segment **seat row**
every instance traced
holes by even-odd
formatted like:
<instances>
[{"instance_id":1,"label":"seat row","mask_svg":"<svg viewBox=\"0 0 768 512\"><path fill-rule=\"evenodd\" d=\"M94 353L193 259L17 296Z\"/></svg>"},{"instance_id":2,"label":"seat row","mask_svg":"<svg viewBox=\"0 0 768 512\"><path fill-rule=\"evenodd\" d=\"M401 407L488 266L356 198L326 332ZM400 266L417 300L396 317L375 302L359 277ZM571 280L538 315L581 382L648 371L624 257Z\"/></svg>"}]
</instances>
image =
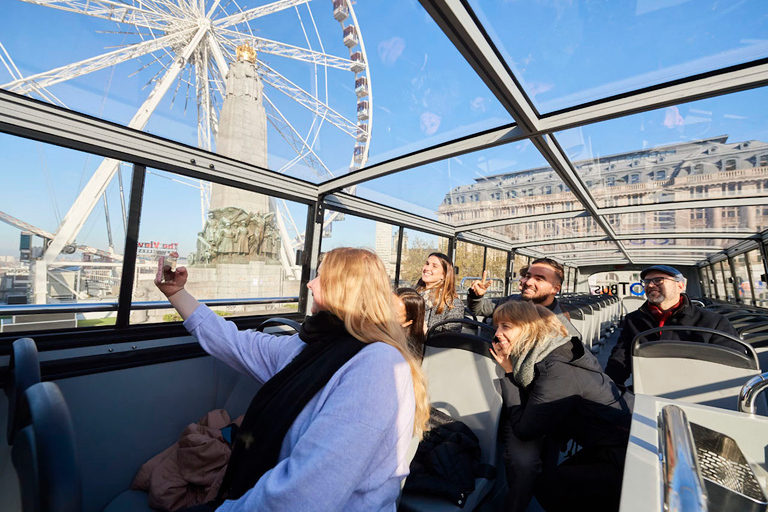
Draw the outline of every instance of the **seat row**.
<instances>
[{"instance_id":1,"label":"seat row","mask_svg":"<svg viewBox=\"0 0 768 512\"><path fill-rule=\"evenodd\" d=\"M563 294L559 299L563 311L568 313L573 324L581 334L584 345L594 353L597 353L617 327L623 314L622 302L618 297L611 295Z\"/></svg>"}]
</instances>

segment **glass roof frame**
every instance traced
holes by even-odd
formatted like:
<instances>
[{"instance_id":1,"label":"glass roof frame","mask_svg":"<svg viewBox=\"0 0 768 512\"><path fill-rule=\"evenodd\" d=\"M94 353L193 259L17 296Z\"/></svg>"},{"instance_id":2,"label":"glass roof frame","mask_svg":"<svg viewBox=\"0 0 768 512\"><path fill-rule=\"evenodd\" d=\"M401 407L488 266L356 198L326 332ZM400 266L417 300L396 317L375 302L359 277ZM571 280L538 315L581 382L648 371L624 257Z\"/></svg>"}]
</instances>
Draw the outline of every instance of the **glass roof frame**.
<instances>
[{"instance_id":1,"label":"glass roof frame","mask_svg":"<svg viewBox=\"0 0 768 512\"><path fill-rule=\"evenodd\" d=\"M511 124L477 133L385 161L316 185L145 133L0 90L0 131L49 142L184 174L238 185L284 197L308 203L313 198L333 209L332 197L362 183L429 163L523 140L531 141L562 181L571 189L583 208L570 211L449 226L402 211L402 224L412 227L426 226L429 231L445 233L451 231L462 240L488 244L495 248L520 249L534 253L533 247L553 244L610 241L623 256L625 263L636 264L645 262L635 249L626 246L623 242L638 239L637 235L616 233L607 217L615 214L696 208L754 206L766 204L766 197L738 197L614 207L600 207L572 164L554 134L559 131L693 101L768 86L768 59L761 59L586 103L562 110L540 115L467 3L448 0L420 0L421 4L515 121ZM593 217L605 235L531 241L521 243L477 232L486 228L577 216ZM752 240L764 240L767 234L744 231L724 231L662 233L642 232L642 238L694 239L701 238ZM367 206L373 217L380 204L356 197L353 202L356 207ZM724 251L712 252L707 261L719 261ZM745 246L737 243L726 251L729 255ZM568 261L578 266L580 259ZM53 117L58 123L48 123Z\"/></svg>"},{"instance_id":2,"label":"glass roof frame","mask_svg":"<svg viewBox=\"0 0 768 512\"><path fill-rule=\"evenodd\" d=\"M599 207L556 139L555 132L638 113L768 85L768 58L727 67L540 115L469 6L447 0L421 0L421 4L433 18L515 120L517 124L451 142L367 168L320 185L321 194L438 160L526 139L534 144L564 183L568 185L584 208L581 212L594 218L606 234L605 238L585 237L581 241L611 240L625 257L627 263L641 263L638 257L633 257L622 242L638 236L619 236L609 224L607 216L621 213L692 208L754 206L765 204L765 197L702 199L672 203L659 203L626 207ZM562 212L515 219L505 219L456 225L458 234L485 228L541 220L555 220L574 212ZM700 238L669 233L643 233L643 239L654 235L666 238ZM575 241L553 239L514 245L520 247ZM744 237L756 236L754 232L743 232ZM711 231L706 238L718 238ZM735 238L732 232L723 238Z\"/></svg>"}]
</instances>

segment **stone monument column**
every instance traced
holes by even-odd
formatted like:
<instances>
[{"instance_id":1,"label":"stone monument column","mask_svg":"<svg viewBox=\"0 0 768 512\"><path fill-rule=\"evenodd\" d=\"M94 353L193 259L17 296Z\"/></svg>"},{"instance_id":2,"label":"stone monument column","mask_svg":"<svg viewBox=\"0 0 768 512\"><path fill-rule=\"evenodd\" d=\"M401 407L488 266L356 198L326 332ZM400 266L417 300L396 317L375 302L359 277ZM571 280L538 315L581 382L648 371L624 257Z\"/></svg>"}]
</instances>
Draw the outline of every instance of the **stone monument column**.
<instances>
[{"instance_id":1,"label":"stone monument column","mask_svg":"<svg viewBox=\"0 0 768 512\"><path fill-rule=\"evenodd\" d=\"M237 61L230 66L226 79L226 93L220 114L218 134L216 143L217 153L267 169L268 162L267 141L267 120L262 98L263 84L257 72L256 61L256 53L248 44L237 47ZM269 201L266 196L213 183L210 206L212 210L229 207L238 207L248 212L270 212Z\"/></svg>"}]
</instances>

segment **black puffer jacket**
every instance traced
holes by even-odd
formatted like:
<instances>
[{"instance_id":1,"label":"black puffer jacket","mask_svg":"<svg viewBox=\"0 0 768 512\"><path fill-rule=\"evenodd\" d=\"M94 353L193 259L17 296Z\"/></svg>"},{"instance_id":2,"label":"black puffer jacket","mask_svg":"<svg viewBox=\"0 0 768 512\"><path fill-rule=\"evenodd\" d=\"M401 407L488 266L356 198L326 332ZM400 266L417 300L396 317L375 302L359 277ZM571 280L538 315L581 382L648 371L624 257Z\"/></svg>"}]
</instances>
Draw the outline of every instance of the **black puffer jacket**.
<instances>
[{"instance_id":1,"label":"black puffer jacket","mask_svg":"<svg viewBox=\"0 0 768 512\"><path fill-rule=\"evenodd\" d=\"M616 465L623 467L623 460L628 440L634 397L630 392L622 392L608 376L603 373L595 356L584 348L583 344L573 337L569 342L556 349L534 366L534 378L531 384L521 391L521 406L513 407L510 413L513 431L518 440L527 441L547 435L562 443L572 439L584 448L605 448L616 451Z\"/></svg>"},{"instance_id":2,"label":"black puffer jacket","mask_svg":"<svg viewBox=\"0 0 768 512\"><path fill-rule=\"evenodd\" d=\"M622 331L606 365L605 373L617 383L622 384L627 380L632 372L632 341L637 334L658 326L658 322L651 314L647 300L639 309L625 316ZM684 304L665 321L665 326L694 326L710 328L738 337L728 319L714 312L693 305L686 294L682 294ZM670 331L662 333L663 339L668 340L682 340L716 344L732 348L744 353L743 347L734 341L708 333L691 331ZM641 343L662 339L659 334L650 334Z\"/></svg>"}]
</instances>

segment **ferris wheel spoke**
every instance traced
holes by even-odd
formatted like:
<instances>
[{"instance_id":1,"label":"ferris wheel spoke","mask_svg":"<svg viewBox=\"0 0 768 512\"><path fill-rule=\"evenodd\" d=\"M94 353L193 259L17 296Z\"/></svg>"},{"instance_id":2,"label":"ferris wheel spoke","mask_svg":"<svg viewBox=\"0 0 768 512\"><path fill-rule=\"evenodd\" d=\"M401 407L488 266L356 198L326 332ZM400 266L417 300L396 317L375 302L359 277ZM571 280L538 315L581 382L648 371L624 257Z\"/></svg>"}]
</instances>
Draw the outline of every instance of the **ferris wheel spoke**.
<instances>
[{"instance_id":1,"label":"ferris wheel spoke","mask_svg":"<svg viewBox=\"0 0 768 512\"><path fill-rule=\"evenodd\" d=\"M163 30L169 20L169 15L159 11L124 3L120 1L110 0L19 0L24 2L42 6L104 19L124 23ZM150 2L145 1L141 5L154 5Z\"/></svg>"},{"instance_id":2,"label":"ferris wheel spoke","mask_svg":"<svg viewBox=\"0 0 768 512\"><path fill-rule=\"evenodd\" d=\"M68 80L139 57L169 46L181 41L196 29L190 29L185 31L140 43L58 68L46 72L40 73L16 80L0 86L10 91L21 94L27 94L41 87L49 87L57 83Z\"/></svg>"},{"instance_id":3,"label":"ferris wheel spoke","mask_svg":"<svg viewBox=\"0 0 768 512\"><path fill-rule=\"evenodd\" d=\"M278 0L278 1L265 5L246 10L233 15L221 18L214 22L215 28L220 29L246 22L293 7L309 2L311 0Z\"/></svg>"},{"instance_id":4,"label":"ferris wheel spoke","mask_svg":"<svg viewBox=\"0 0 768 512\"><path fill-rule=\"evenodd\" d=\"M262 78L265 83L270 85L312 112L322 117L335 126L352 137L355 137L357 132L357 125L334 110L324 102L313 96L261 61L260 66L262 73Z\"/></svg>"},{"instance_id":5,"label":"ferris wheel spoke","mask_svg":"<svg viewBox=\"0 0 768 512\"><path fill-rule=\"evenodd\" d=\"M291 124L287 119L268 97L265 93L263 97L273 112L268 112L268 120L277 130L283 138L293 149L297 154L293 161L300 158L306 162L315 172L319 176L330 175L328 176L333 177L332 173L313 149Z\"/></svg>"},{"instance_id":6,"label":"ferris wheel spoke","mask_svg":"<svg viewBox=\"0 0 768 512\"><path fill-rule=\"evenodd\" d=\"M195 76L198 111L198 146L210 152L212 148L211 139L211 93L208 79L209 75L208 64L209 58L206 44L201 46L200 51L200 57L196 59L195 72Z\"/></svg>"},{"instance_id":7,"label":"ferris wheel spoke","mask_svg":"<svg viewBox=\"0 0 768 512\"><path fill-rule=\"evenodd\" d=\"M249 37L233 31L224 30L217 33L228 36L224 43L233 48L245 43L250 44L257 52L280 56L333 68L349 71L353 61L350 59L344 58L294 46L288 44L259 37Z\"/></svg>"}]
</instances>

